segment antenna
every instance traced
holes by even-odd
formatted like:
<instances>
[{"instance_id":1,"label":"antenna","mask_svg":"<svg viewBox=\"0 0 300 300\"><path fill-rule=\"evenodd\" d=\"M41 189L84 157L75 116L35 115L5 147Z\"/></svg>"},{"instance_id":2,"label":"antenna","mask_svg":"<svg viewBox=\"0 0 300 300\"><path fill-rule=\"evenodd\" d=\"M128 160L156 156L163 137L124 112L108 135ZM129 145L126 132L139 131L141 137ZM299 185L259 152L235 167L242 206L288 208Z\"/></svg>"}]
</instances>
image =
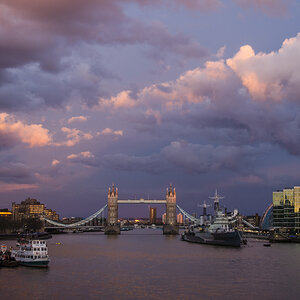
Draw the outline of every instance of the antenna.
<instances>
[{"instance_id":1,"label":"antenna","mask_svg":"<svg viewBox=\"0 0 300 300\"><path fill-rule=\"evenodd\" d=\"M203 204L198 204L198 207L203 207L203 216L206 216L207 215L206 211L207 207L208 207L212 206L205 203L207 202L204 200Z\"/></svg>"},{"instance_id":2,"label":"antenna","mask_svg":"<svg viewBox=\"0 0 300 300\"><path fill-rule=\"evenodd\" d=\"M216 211L220 209L219 202L219 200L223 199L225 197L218 195L217 189L216 188L215 195L212 197L210 197L208 198L214 200L214 210Z\"/></svg>"}]
</instances>

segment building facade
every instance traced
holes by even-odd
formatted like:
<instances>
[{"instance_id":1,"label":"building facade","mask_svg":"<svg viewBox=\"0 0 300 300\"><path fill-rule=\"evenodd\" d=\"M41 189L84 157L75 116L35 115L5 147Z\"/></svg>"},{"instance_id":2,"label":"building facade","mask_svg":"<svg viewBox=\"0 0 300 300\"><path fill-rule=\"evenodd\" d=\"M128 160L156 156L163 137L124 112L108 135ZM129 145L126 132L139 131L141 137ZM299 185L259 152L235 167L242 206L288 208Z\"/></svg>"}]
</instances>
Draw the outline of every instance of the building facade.
<instances>
[{"instance_id":1,"label":"building facade","mask_svg":"<svg viewBox=\"0 0 300 300\"><path fill-rule=\"evenodd\" d=\"M27 198L27 199L23 201L19 204L16 204L14 201L12 204L12 210L13 220L16 221L22 221L23 219L34 218L38 218L42 216L44 216L47 218L57 221L59 220L59 215L53 210L46 208L44 204L42 204L38 201L35 199L31 198Z\"/></svg>"},{"instance_id":2,"label":"building facade","mask_svg":"<svg viewBox=\"0 0 300 300\"><path fill-rule=\"evenodd\" d=\"M274 228L284 228L290 231L294 231L300 234L300 186L296 186L293 188L287 188L280 191L273 192L273 224Z\"/></svg>"}]
</instances>

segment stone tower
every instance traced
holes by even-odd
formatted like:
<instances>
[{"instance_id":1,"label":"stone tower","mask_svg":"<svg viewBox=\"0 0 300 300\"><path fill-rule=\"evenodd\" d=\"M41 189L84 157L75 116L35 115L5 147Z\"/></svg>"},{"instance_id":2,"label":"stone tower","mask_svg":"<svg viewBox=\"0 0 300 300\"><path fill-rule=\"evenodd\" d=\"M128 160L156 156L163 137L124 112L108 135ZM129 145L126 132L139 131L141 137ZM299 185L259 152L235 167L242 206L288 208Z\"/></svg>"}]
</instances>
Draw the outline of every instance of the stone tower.
<instances>
[{"instance_id":1,"label":"stone tower","mask_svg":"<svg viewBox=\"0 0 300 300\"><path fill-rule=\"evenodd\" d=\"M108 234L119 234L120 232L120 226L118 223L118 189L116 189L113 183L112 188L109 187L108 196L108 201L107 220L107 225L105 229L105 233Z\"/></svg>"},{"instance_id":2,"label":"stone tower","mask_svg":"<svg viewBox=\"0 0 300 300\"><path fill-rule=\"evenodd\" d=\"M171 184L170 187L170 188L166 190L166 224L171 225L176 225L176 192L174 187L173 189Z\"/></svg>"},{"instance_id":3,"label":"stone tower","mask_svg":"<svg viewBox=\"0 0 300 300\"><path fill-rule=\"evenodd\" d=\"M170 186L166 191L166 223L163 228L164 235L165 234L178 234L179 229L177 225L176 218L176 193L175 188L173 188L171 184Z\"/></svg>"}]
</instances>

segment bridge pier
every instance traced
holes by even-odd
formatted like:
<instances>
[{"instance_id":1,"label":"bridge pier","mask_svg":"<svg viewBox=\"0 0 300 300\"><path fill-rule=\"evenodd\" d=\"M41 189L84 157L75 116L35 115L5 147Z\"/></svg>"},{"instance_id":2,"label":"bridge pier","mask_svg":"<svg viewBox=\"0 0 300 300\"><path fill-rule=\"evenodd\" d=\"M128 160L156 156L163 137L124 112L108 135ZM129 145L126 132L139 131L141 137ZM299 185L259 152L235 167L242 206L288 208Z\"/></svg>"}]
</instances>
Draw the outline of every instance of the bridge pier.
<instances>
[{"instance_id":1,"label":"bridge pier","mask_svg":"<svg viewBox=\"0 0 300 300\"><path fill-rule=\"evenodd\" d=\"M111 235L121 234L120 233L120 225L118 224L114 225L107 225L104 229L104 234Z\"/></svg>"},{"instance_id":2,"label":"bridge pier","mask_svg":"<svg viewBox=\"0 0 300 300\"><path fill-rule=\"evenodd\" d=\"M107 224L104 230L105 235L106 234L120 234L120 225L118 222L118 189L113 186L112 184L112 188L113 189L109 188L108 197L108 201L107 220Z\"/></svg>"},{"instance_id":3,"label":"bridge pier","mask_svg":"<svg viewBox=\"0 0 300 300\"><path fill-rule=\"evenodd\" d=\"M174 187L173 189L171 184L169 190L167 187L166 196L166 224L164 224L163 229L163 234L176 235L179 233L179 226L177 225L176 216L176 192Z\"/></svg>"}]
</instances>

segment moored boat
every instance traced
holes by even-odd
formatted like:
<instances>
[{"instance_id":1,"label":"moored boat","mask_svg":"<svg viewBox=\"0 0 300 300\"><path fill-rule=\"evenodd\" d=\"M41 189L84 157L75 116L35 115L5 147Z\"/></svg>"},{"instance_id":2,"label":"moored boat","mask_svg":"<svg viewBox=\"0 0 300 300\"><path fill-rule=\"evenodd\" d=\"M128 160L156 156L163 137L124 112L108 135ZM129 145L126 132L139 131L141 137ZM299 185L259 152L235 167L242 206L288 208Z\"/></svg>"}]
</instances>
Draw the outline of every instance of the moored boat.
<instances>
[{"instance_id":1,"label":"moored boat","mask_svg":"<svg viewBox=\"0 0 300 300\"><path fill-rule=\"evenodd\" d=\"M241 245L246 244L246 240L242 238L242 234L237 230L233 228L232 223L232 217L226 214L220 209L218 200L222 198L216 193L214 198L215 215L215 219L209 223L208 223L203 226L190 226L190 228L182 234L182 240L195 243L215 245L224 246L241 247Z\"/></svg>"},{"instance_id":2,"label":"moored boat","mask_svg":"<svg viewBox=\"0 0 300 300\"><path fill-rule=\"evenodd\" d=\"M200 227L190 227L188 231L184 232L182 235L182 240L189 242L204 244L216 245L225 246L240 247L244 242L239 231L229 228L220 228L222 227L215 228L216 225L220 225L217 218L214 223L204 228Z\"/></svg>"},{"instance_id":3,"label":"moored boat","mask_svg":"<svg viewBox=\"0 0 300 300\"><path fill-rule=\"evenodd\" d=\"M11 251L7 249L7 246L5 245L1 245L0 260L0 267L16 267L18 266L18 262L11 256Z\"/></svg>"},{"instance_id":4,"label":"moored boat","mask_svg":"<svg viewBox=\"0 0 300 300\"><path fill-rule=\"evenodd\" d=\"M12 252L11 256L15 258L16 261L20 264L25 266L38 267L47 267L50 261L48 254L48 251L46 243L44 240L33 240L29 241L23 242L17 244L18 249L14 250L12 250Z\"/></svg>"}]
</instances>

